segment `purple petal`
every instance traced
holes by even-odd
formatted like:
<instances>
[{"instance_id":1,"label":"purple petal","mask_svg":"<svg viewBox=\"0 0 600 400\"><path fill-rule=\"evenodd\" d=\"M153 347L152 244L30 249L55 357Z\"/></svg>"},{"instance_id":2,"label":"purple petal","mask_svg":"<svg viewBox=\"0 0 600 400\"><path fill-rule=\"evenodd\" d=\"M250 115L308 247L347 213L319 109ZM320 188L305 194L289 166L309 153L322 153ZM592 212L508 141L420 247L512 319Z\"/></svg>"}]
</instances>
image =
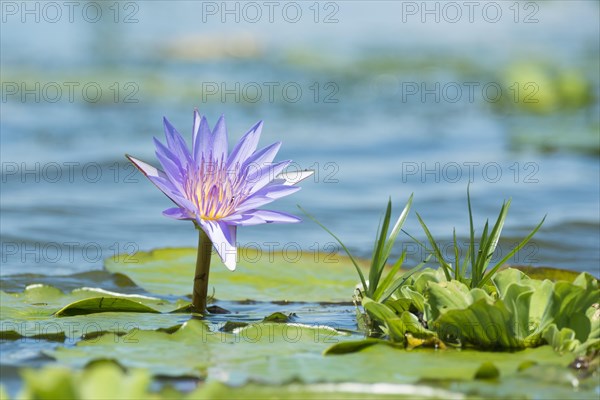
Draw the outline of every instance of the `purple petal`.
<instances>
[{"instance_id":1,"label":"purple petal","mask_svg":"<svg viewBox=\"0 0 600 400\"><path fill-rule=\"evenodd\" d=\"M183 195L179 191L168 178L158 177L148 177L160 190L176 204L181 207L186 209L193 213L196 213L196 207Z\"/></svg>"},{"instance_id":2,"label":"purple petal","mask_svg":"<svg viewBox=\"0 0 600 400\"><path fill-rule=\"evenodd\" d=\"M227 168L234 167L239 164L238 168L253 154L256 149L261 134L263 123L260 121L252 127L240 140L230 154L227 164Z\"/></svg>"},{"instance_id":3,"label":"purple petal","mask_svg":"<svg viewBox=\"0 0 600 400\"><path fill-rule=\"evenodd\" d=\"M314 174L315 170L300 170L296 171L283 172L277 175L276 179L283 180L285 185L294 185L308 178Z\"/></svg>"},{"instance_id":4,"label":"purple petal","mask_svg":"<svg viewBox=\"0 0 600 400\"><path fill-rule=\"evenodd\" d=\"M158 140L154 137L154 141L156 149L155 153L169 179L178 189L179 191L183 192L183 186L185 170L177 156L172 151L166 147Z\"/></svg>"},{"instance_id":5,"label":"purple petal","mask_svg":"<svg viewBox=\"0 0 600 400\"><path fill-rule=\"evenodd\" d=\"M227 268L232 271L236 268L237 251L236 246L236 227L221 221L210 221L199 219L196 220L212 241L215 248L221 259Z\"/></svg>"},{"instance_id":6,"label":"purple petal","mask_svg":"<svg viewBox=\"0 0 600 400\"><path fill-rule=\"evenodd\" d=\"M125 156L161 191L175 203L190 210L194 210L194 207L191 202L183 197L164 172L140 160L128 155Z\"/></svg>"},{"instance_id":7,"label":"purple petal","mask_svg":"<svg viewBox=\"0 0 600 400\"><path fill-rule=\"evenodd\" d=\"M195 108L193 113L193 117L192 138L192 149L194 149L199 129L201 118L197 108Z\"/></svg>"},{"instance_id":8,"label":"purple petal","mask_svg":"<svg viewBox=\"0 0 600 400\"><path fill-rule=\"evenodd\" d=\"M301 219L293 215L286 213L277 211L267 210L254 210L253 214L263 219L267 223L294 223L301 222Z\"/></svg>"},{"instance_id":9,"label":"purple petal","mask_svg":"<svg viewBox=\"0 0 600 400\"><path fill-rule=\"evenodd\" d=\"M155 147L155 151L158 156L159 152L163 157L168 158L171 164L173 164L179 168L183 173L185 165L182 162L186 161L181 159L180 159L178 155L172 151L169 147L166 146L155 137L154 136L153 140Z\"/></svg>"},{"instance_id":10,"label":"purple petal","mask_svg":"<svg viewBox=\"0 0 600 400\"><path fill-rule=\"evenodd\" d=\"M187 220L194 219L187 211L187 210L183 208L176 207L174 208L170 208L163 211L163 215L164 215L171 218L181 220Z\"/></svg>"},{"instance_id":11,"label":"purple petal","mask_svg":"<svg viewBox=\"0 0 600 400\"><path fill-rule=\"evenodd\" d=\"M166 118L163 118L164 124L164 129L168 147L180 160L181 165L187 168L187 164L191 162L191 156L189 150L185 141L179 133Z\"/></svg>"},{"instance_id":12,"label":"purple petal","mask_svg":"<svg viewBox=\"0 0 600 400\"><path fill-rule=\"evenodd\" d=\"M271 145L264 148L258 151L253 154L244 162L243 167L246 167L250 165L254 167L259 168L272 163L275 157L281 146L281 142L276 142Z\"/></svg>"},{"instance_id":13,"label":"purple petal","mask_svg":"<svg viewBox=\"0 0 600 400\"><path fill-rule=\"evenodd\" d=\"M156 177L161 176L166 177L164 173L151 165L146 163L127 154L126 153L126 158L135 166L147 177Z\"/></svg>"},{"instance_id":14,"label":"purple petal","mask_svg":"<svg viewBox=\"0 0 600 400\"><path fill-rule=\"evenodd\" d=\"M211 136L211 132L206 118L200 116L197 110L195 110L194 115L193 142L193 149L194 159L198 165L201 160L203 155L207 160L209 149L209 144Z\"/></svg>"},{"instance_id":15,"label":"purple petal","mask_svg":"<svg viewBox=\"0 0 600 400\"><path fill-rule=\"evenodd\" d=\"M229 224L238 226L241 225L246 225L244 226L262 224L267 223L263 219L251 213L255 210L251 210L245 213L237 214L233 214L223 218L221 220Z\"/></svg>"},{"instance_id":16,"label":"purple petal","mask_svg":"<svg viewBox=\"0 0 600 400\"><path fill-rule=\"evenodd\" d=\"M239 226L246 226L270 223L294 223L302 221L300 219L292 215L286 213L267 210L259 210L253 209L241 214L235 214L222 219L231 224Z\"/></svg>"},{"instance_id":17,"label":"purple petal","mask_svg":"<svg viewBox=\"0 0 600 400\"><path fill-rule=\"evenodd\" d=\"M213 160L220 161L221 159L226 160L227 158L228 147L227 138L227 133L224 116L222 115L217 122L212 134L210 142L209 147L212 152Z\"/></svg>"},{"instance_id":18,"label":"purple petal","mask_svg":"<svg viewBox=\"0 0 600 400\"><path fill-rule=\"evenodd\" d=\"M278 199L294 193L300 189L300 187L276 184L277 185L269 185L261 189L246 199L237 209L238 212L243 212L254 209Z\"/></svg>"},{"instance_id":19,"label":"purple petal","mask_svg":"<svg viewBox=\"0 0 600 400\"><path fill-rule=\"evenodd\" d=\"M291 161L283 161L281 162L267 165L259 168L258 170L254 169L253 172L250 172L247 177L248 186L251 187L250 194L256 193L258 191L263 188L276 178L275 177L281 173L284 169L288 167Z\"/></svg>"}]
</instances>

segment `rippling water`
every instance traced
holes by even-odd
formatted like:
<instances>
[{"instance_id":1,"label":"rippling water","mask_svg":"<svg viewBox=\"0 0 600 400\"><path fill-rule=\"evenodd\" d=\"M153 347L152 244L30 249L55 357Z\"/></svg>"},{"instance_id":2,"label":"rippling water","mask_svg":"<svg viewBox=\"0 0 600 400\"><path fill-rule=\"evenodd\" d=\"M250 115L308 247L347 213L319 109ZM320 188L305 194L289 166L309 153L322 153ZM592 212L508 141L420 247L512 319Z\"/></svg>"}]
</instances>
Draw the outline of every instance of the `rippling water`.
<instances>
[{"instance_id":1,"label":"rippling water","mask_svg":"<svg viewBox=\"0 0 600 400\"><path fill-rule=\"evenodd\" d=\"M415 194L414 208L422 215L436 237L449 242L454 225L460 238L467 235L466 189L469 180L476 222L494 219L504 198L513 198L501 251L506 252L547 213L547 221L530 245L510 261L519 264L547 265L597 273L600 262L598 130L598 4L594 2L538 2L537 24L515 23L507 2L502 19L493 24L475 16L475 23L421 23L419 16L403 15L403 4L391 2L337 2L336 24L314 23L308 3L302 3L303 19L298 22L221 23L220 16L203 16L201 2L139 2L136 8L121 9L118 24L108 8L100 22L91 24L79 17L54 24L10 17L2 26L2 74L3 90L1 128L2 183L2 277L24 273L62 275L102 268L102 259L115 253L169 246L194 246L197 239L191 225L166 219L159 214L170 202L125 162L125 152L153 162L152 136L161 136L163 114L189 139L193 107L198 107L213 124L222 112L227 118L231 142L259 119L266 120L261 145L284 141L279 159L295 159L295 167L316 169L316 175L298 194L278 203L276 208L295 213L299 203L339 235L359 254L367 257L386 200L390 195L398 211L411 193ZM465 93L454 103L452 95L406 95L412 84L452 83L466 90L465 82L487 83L504 82L508 70L520 62L534 62L552 70L574 70L590 84L595 99L590 105L545 114L530 112L514 101L504 108L486 100L478 88L471 102ZM239 244L255 243L280 250L289 243L298 243L305 249L327 249L332 240L312 222L291 226L264 226L241 229ZM92 83L102 88L102 99L93 103L78 89ZM10 82L35 88L40 83L38 94L8 95ZM240 87L235 95L208 94L215 84L233 88ZM519 138L542 134L542 145L524 146ZM407 238L404 243L413 262L423 257ZM580 148L559 145L576 141L583 135L594 135ZM414 236L423 237L414 217L405 226ZM135 10L138 23L122 24L125 13ZM68 97L68 82L77 84L72 103ZM54 82L64 90L58 101L51 102L56 96ZM303 94L296 103L292 89L300 88ZM559 136L558 146L543 146ZM269 85L276 88L269 99Z\"/></svg>"},{"instance_id":2,"label":"rippling water","mask_svg":"<svg viewBox=\"0 0 600 400\"><path fill-rule=\"evenodd\" d=\"M102 260L115 254L163 247L196 246L197 236L191 225L160 216L171 203L125 161L125 152L154 163L152 136L162 137L162 116L166 116L189 139L194 106L213 123L225 113L232 143L260 118L265 121L261 145L283 140L279 159L294 159L293 168L317 170L298 193L277 203L274 208L298 214L298 203L340 236L357 255L369 257L378 222L390 196L398 213L412 192L415 210L421 214L446 253L454 226L465 252L468 223L466 192L469 181L477 227L495 218L504 198L513 200L496 261L505 254L547 214L546 223L531 242L508 261L514 264L554 266L600 275L600 81L598 1L477 2L471 16L464 2L457 2L460 19L448 3L385 1L277 2L272 24L263 2L256 2L262 15L256 22L244 2L227 2L228 9L239 9L238 15L223 13L224 2L149 1L131 2L75 2L72 16L64 2L27 2L27 13L22 2L2 2L0 74L1 238L1 289L15 292L34 282L48 283L66 291L86 285L121 290L102 268ZM239 244L278 250L298 244L307 251L331 251L332 239L311 221L295 225L269 225L240 229ZM299 323L330 324L353 331L356 323L353 305L235 303L220 304L236 312L236 319L251 321L257 308L262 316L274 311L294 312ZM45 341L1 341L0 349L3 383L12 395L20 389L19 368L48 364L49 359L40 352L56 345ZM405 248L413 265L425 256L406 236L394 251L396 256ZM413 213L405 228L419 239L425 239ZM298 22L291 8L282 15L285 6L301 8ZM102 8L97 22L93 11ZM428 14L421 7L439 11Z\"/></svg>"}]
</instances>

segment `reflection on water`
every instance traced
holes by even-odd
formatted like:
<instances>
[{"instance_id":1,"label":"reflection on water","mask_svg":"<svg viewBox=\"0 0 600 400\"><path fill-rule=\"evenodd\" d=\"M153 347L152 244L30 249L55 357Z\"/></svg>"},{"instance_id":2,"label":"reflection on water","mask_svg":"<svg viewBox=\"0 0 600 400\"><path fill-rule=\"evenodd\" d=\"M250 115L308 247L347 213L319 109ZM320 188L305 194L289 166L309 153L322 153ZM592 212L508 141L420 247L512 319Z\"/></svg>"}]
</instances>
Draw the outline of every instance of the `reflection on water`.
<instances>
[{"instance_id":1,"label":"reflection on water","mask_svg":"<svg viewBox=\"0 0 600 400\"><path fill-rule=\"evenodd\" d=\"M599 209L598 8L597 2L538 2L537 23L515 23L513 11L506 6L501 20L493 24L475 16L475 21L421 23L420 15L407 15L402 2L338 2L337 23L316 23L306 4L304 18L294 25L280 19L272 23L226 22L203 14L202 2L139 2L134 23L124 23L124 17L135 10L121 8L117 24L112 10L104 9L106 17L94 24L77 17L52 24L10 17L2 27L2 147L2 274L65 274L101 268L101 259L116 253L167 246L195 246L196 238L191 226L168 220L159 214L170 203L124 161L125 152L153 161L152 135L162 136L161 117L166 116L189 138L193 108L198 106L213 124L222 112L227 115L231 138L239 138L258 118L266 121L261 145L282 139L281 159L295 159L296 167L317 169L315 176L295 197L281 201L277 208L295 213L297 202L317 216L361 255L369 254L377 223L389 195L399 211L410 193L415 193L415 207L429 223L435 237L450 240L453 226L462 237L467 237L466 185L470 181L476 219L482 227L485 218L494 218L504 198L514 198L500 251L506 251L547 213L547 221L525 253L521 252L512 262L563 267L597 274L600 261ZM265 226L240 230L239 241L282 248L288 242L298 242L304 249L326 248L332 240L311 222L293 226ZM408 220L407 229L422 238L415 220ZM422 258L420 250L409 247L412 262Z\"/></svg>"}]
</instances>

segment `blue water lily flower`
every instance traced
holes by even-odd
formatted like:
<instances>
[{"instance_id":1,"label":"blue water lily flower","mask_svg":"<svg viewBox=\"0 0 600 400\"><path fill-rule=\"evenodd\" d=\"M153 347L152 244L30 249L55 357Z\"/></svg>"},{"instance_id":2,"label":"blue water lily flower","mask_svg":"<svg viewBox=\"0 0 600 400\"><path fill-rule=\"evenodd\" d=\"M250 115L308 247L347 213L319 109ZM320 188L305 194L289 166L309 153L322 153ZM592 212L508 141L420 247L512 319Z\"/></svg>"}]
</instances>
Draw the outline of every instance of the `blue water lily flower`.
<instances>
[{"instance_id":1,"label":"blue water lily flower","mask_svg":"<svg viewBox=\"0 0 600 400\"><path fill-rule=\"evenodd\" d=\"M162 171L138 159L127 155L128 159L154 184L175 203L176 207L165 210L163 214L174 219L191 220L209 237L227 269L234 270L236 266L236 230L238 226L272 223L299 223L299 218L283 212L258 209L262 206L300 190L294 184L310 175L299 171L289 175L284 172L291 161L273 162L282 142L277 142L256 151L263 125L262 121L254 125L240 140L232 151L228 153L227 131L224 117L219 118L212 132L206 119L195 110L192 135L192 147L191 152L184 139L165 117L164 124L166 146L155 138L156 155L162 167Z\"/></svg>"}]
</instances>

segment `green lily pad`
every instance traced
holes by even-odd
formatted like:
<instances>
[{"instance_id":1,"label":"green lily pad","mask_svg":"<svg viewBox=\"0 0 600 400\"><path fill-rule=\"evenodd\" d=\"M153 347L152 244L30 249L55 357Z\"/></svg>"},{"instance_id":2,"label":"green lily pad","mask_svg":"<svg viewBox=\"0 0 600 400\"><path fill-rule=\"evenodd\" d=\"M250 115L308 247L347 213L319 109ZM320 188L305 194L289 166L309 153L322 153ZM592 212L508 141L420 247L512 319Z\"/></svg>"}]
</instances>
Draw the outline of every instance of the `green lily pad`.
<instances>
[{"instance_id":1,"label":"green lily pad","mask_svg":"<svg viewBox=\"0 0 600 400\"><path fill-rule=\"evenodd\" d=\"M3 331L6 321L33 323L97 323L99 328L66 336L88 339L44 353L55 358L60 365L80 368L109 359L126 367L128 371L105 369L92 375L90 367L80 371L64 370L72 378L50 375L53 379L39 379L44 385L29 398L49 398L53 393L44 387L54 385L62 397L66 389L79 398L93 398L93 392L110 397L136 396L140 398L327 398L331 397L382 398L442 398L495 397L496 390L504 397L549 397L553 392L565 398L593 397L595 386L582 380L566 367L574 358L571 354L560 355L547 346L515 352L498 353L451 349L443 350L421 349L408 351L377 339L358 340L358 335L348 335L327 326L310 326L292 323L303 320L286 309L279 312L238 316L236 312L205 321L190 318L189 314L166 314L183 305L148 296L131 296L94 289L83 289L65 293L53 287L40 285L27 288L23 293L2 293ZM390 308L388 329L399 337L419 320L405 308L429 302L439 286L438 298L444 298L445 292L463 295L437 303L453 305L438 313L440 320L463 307L481 303L489 306L501 302L508 313L536 318L545 324L545 311L531 311L538 307L555 307L558 314L571 315L595 298L577 294L586 288L597 294L596 283L585 276L559 285L556 293L538 289L556 284L531 282L526 277L510 271L493 282L499 292L471 291L462 291L460 287L451 288L433 272L417 276L407 288L417 293L417 286L428 296L409 296L404 308ZM265 300L285 300L278 304L292 306L284 301L348 301L356 284L352 264L315 263L290 263L281 254L270 262L244 265L242 257L238 270L232 273L215 261L210 275L218 298ZM195 250L176 249L155 257L160 251L146 254L150 257L136 266L107 262L107 267L127 267L122 272L147 291L159 290L159 295L183 295L189 292L195 257ZM559 333L570 339L597 335L600 330L596 308L589 308L585 315L557 319ZM194 393L182 394L173 389L156 392L147 389L151 375L207 379ZM374 303L366 307L385 322L388 313ZM110 325L127 321L138 325L116 330ZM553 382L537 374L541 370L556 377ZM243 301L242 307L265 309ZM168 268L180 264L182 274ZM322 274L326 277L322 287L317 280ZM531 306L527 314L522 305L527 302ZM29 381L36 381L35 372L30 372ZM137 391L128 392L124 385L135 387ZM315 304L316 312L327 305ZM572 386L575 381L581 382L577 390ZM144 275L143 268L149 268L150 275ZM230 319L234 323L216 326ZM135 376L139 368L147 371ZM568 326L574 329L572 333L564 329Z\"/></svg>"},{"instance_id":2,"label":"green lily pad","mask_svg":"<svg viewBox=\"0 0 600 400\"><path fill-rule=\"evenodd\" d=\"M322 358L314 357L298 359L297 357L277 358L267 363L259 360L242 364L233 364L225 367L230 374L247 374L259 382L273 384L284 381L283 378L294 379L307 383L323 382L392 383L415 383L425 381L471 380L484 362L493 362L503 376L516 372L522 361L533 360L563 367L572 360L572 356L560 356L547 346L514 353L494 353L477 351L441 350L426 349L409 351L392 347L388 345L375 344L355 353L329 356Z\"/></svg>"},{"instance_id":3,"label":"green lily pad","mask_svg":"<svg viewBox=\"0 0 600 400\"><path fill-rule=\"evenodd\" d=\"M340 255L309 252L290 253L261 251L251 248L240 248L238 252L238 265L236 270L232 272L226 269L216 255L213 256L210 274L210 284L215 290L215 297L220 300L290 301L309 302L321 302L350 301L357 281L354 267L349 259ZM124 274L147 291L159 295L169 295L184 296L191 294L196 257L196 249L184 248L160 249L149 252L139 252L130 258L136 262L123 262L121 257L108 258L105 262L106 269L111 272Z\"/></svg>"},{"instance_id":4,"label":"green lily pad","mask_svg":"<svg viewBox=\"0 0 600 400\"><path fill-rule=\"evenodd\" d=\"M558 365L533 365L528 368L506 376L502 375L500 379L454 382L445 387L450 391L466 393L469 397L477 398L512 399L516 398L529 399L561 399L586 400L597 398L598 388L597 378L591 377L586 378L580 377L572 370Z\"/></svg>"},{"instance_id":5,"label":"green lily pad","mask_svg":"<svg viewBox=\"0 0 600 400\"><path fill-rule=\"evenodd\" d=\"M427 399L431 398L460 399L461 395L447 390L433 388L422 385L395 385L369 384L357 385L352 383L330 384L308 384L295 383L284 385L262 385L254 383L242 386L232 387L217 381L206 382L190 393L182 393L171 387L166 387L157 392L150 389L151 377L147 370L135 369L124 371L115 363L101 362L89 366L82 370L71 370L67 368L52 366L38 370L28 369L23 371L24 387L19 396L22 400L45 399L65 399L69 398L85 400L100 399L147 399L151 400L174 399L234 399L311 400L337 398L341 395L347 400L404 399ZM8 399L6 395L0 399Z\"/></svg>"},{"instance_id":6,"label":"green lily pad","mask_svg":"<svg viewBox=\"0 0 600 400\"><path fill-rule=\"evenodd\" d=\"M291 318L291 317L280 312L276 312L269 315L263 319L263 323L264 322L283 323L290 322Z\"/></svg>"},{"instance_id":7,"label":"green lily pad","mask_svg":"<svg viewBox=\"0 0 600 400\"><path fill-rule=\"evenodd\" d=\"M0 292L3 307L15 315L34 316L48 316L64 308L64 313L74 314L77 307L81 307L81 314L89 314L95 312L107 312L123 310L125 311L146 309L150 312L166 312L174 310L179 305L156 297L118 293L96 288L80 288L64 294L60 289L48 285L34 284L26 287L22 293L12 293ZM100 303L100 301L85 303L79 305L71 304L85 300L104 298L108 301ZM146 308L137 308L131 303L146 306ZM113 300L120 299L125 301L119 302Z\"/></svg>"},{"instance_id":8,"label":"green lily pad","mask_svg":"<svg viewBox=\"0 0 600 400\"><path fill-rule=\"evenodd\" d=\"M496 379L500 377L500 372L496 366L491 362L488 361L483 363L478 369L475 374L475 379Z\"/></svg>"},{"instance_id":9,"label":"green lily pad","mask_svg":"<svg viewBox=\"0 0 600 400\"><path fill-rule=\"evenodd\" d=\"M141 367L146 368L156 375L171 376L180 376L213 377L226 376L230 365L240 366L255 362L269 364L279 359L295 359L299 362L308 356L321 357L320 353L328 346L344 338L345 334L324 326L313 326L285 323L257 323L234 329L230 332L214 330L204 321L192 319L183 324L181 328L171 334L157 331L140 331L125 341L117 340L111 335L102 336L93 341L84 341L71 348L62 347L46 353L62 363L76 367L82 367L94 360L110 358L127 367ZM245 374L250 374L252 369L248 369ZM280 376L276 373L272 372L276 378ZM288 369L285 373L289 374L292 370Z\"/></svg>"},{"instance_id":10,"label":"green lily pad","mask_svg":"<svg viewBox=\"0 0 600 400\"><path fill-rule=\"evenodd\" d=\"M26 399L114 399L118 398L125 399L160 399L158 395L150 393L149 388L151 380L150 374L143 370L136 370L125 372L118 366L112 363L99 363L81 371L73 371L67 368L54 366L45 368L39 371L30 369L22 371L24 386L19 398Z\"/></svg>"},{"instance_id":11,"label":"green lily pad","mask_svg":"<svg viewBox=\"0 0 600 400\"><path fill-rule=\"evenodd\" d=\"M248 382L258 382L266 384L282 384L293 380L308 383L328 382L395 383L414 383L423 379L446 380L471 380L484 362L493 362L502 375L516 372L523 361L533 361L544 364L565 366L574 358L570 355L562 356L548 346L511 353L493 353L463 350L420 350L408 351L375 344L355 353L323 357L321 353L333 343L340 343L353 338L326 327L312 327L286 323L258 323L235 329L231 333L212 330L204 321L190 320L172 334L153 331L138 331L133 342L116 341L110 336L103 336L92 342L84 341L73 347L65 347L46 352L60 363L75 367L82 367L94 360L110 358L127 367L146 368L155 375L176 376L194 376L236 385ZM392 368L364 368L365 365L395 366Z\"/></svg>"},{"instance_id":12,"label":"green lily pad","mask_svg":"<svg viewBox=\"0 0 600 400\"><path fill-rule=\"evenodd\" d=\"M192 392L182 393L169 386L157 391L151 388L151 375L144 369L132 369L125 371L115 363L99 362L90 365L82 370L72 370L63 367L51 366L38 370L28 369L23 371L24 387L18 398L25 400L42 399L75 398L83 400L117 398L134 398L154 400L171 399L270 399L274 400L335 399L429 399L516 398L530 399L553 398L585 399L594 398L594 379L581 379L566 368L553 365L534 366L522 372L515 372L499 380L463 380L457 381L431 380L412 383L392 383L324 382L310 383L294 382L282 385L270 385L253 382L248 384L231 386L215 380L203 382Z\"/></svg>"},{"instance_id":13,"label":"green lily pad","mask_svg":"<svg viewBox=\"0 0 600 400\"><path fill-rule=\"evenodd\" d=\"M266 385L250 384L239 387L232 387L219 382L209 382L190 394L189 399L217 399L240 400L258 399L273 400L321 400L325 399L364 400L407 399L413 400L428 399L463 399L463 395L459 393L423 385L395 384L357 384L352 382L342 383L326 383L304 384L293 383L286 385Z\"/></svg>"},{"instance_id":14,"label":"green lily pad","mask_svg":"<svg viewBox=\"0 0 600 400\"><path fill-rule=\"evenodd\" d=\"M8 292L21 292L33 282L40 284L57 287L59 286L63 291L67 290L71 290L83 287L96 287L100 281L103 289L112 291L132 293L141 293L141 289L134 284L128 277L120 274L112 274L105 270L93 270L67 275L47 275L27 273L23 274L5 276L0 278L0 290Z\"/></svg>"},{"instance_id":15,"label":"green lily pad","mask_svg":"<svg viewBox=\"0 0 600 400\"><path fill-rule=\"evenodd\" d=\"M326 349L323 353L325 355L334 355L347 354L351 353L358 352L368 347L372 346L376 344L381 344L392 345L391 343L385 340L374 338L365 338L367 339L352 341L342 342L334 345Z\"/></svg>"},{"instance_id":16,"label":"green lily pad","mask_svg":"<svg viewBox=\"0 0 600 400\"><path fill-rule=\"evenodd\" d=\"M0 292L2 319L0 334L3 339L31 338L62 341L67 338L89 337L100 332L111 332L121 335L133 330L167 328L184 322L190 316L161 313L176 308L176 304L157 298L147 296L122 294L93 288L76 289L67 294L54 287L37 284L28 286L22 293L12 293Z\"/></svg>"},{"instance_id":17,"label":"green lily pad","mask_svg":"<svg viewBox=\"0 0 600 400\"><path fill-rule=\"evenodd\" d=\"M562 378L554 382L538 376L532 370L543 368L564 377L573 375L566 366L574 359L572 355L560 355L547 346L515 352L485 352L469 350L437 350L425 349L409 351L375 343L355 353L323 356L319 353L333 341L343 342L352 338L325 327L313 327L284 323L259 323L233 329L231 333L212 331L209 325L200 320L190 320L172 334L154 331L139 331L132 341L116 341L109 334L92 341L83 341L72 347L64 347L45 353L56 358L59 364L75 367L94 365L100 360L116 360L130 371L142 368L154 375L205 378L207 382L187 396L175 391L166 391L150 396L185 398L312 398L347 397L345 393L390 395L396 398L438 398L495 397L493 388L502 387L502 397L540 398L539 393L551 393L553 389L564 398L582 398L594 396L594 386L584 382L577 388ZM115 391L132 376L129 371L128 377L114 377ZM492 362L494 374L482 373L482 366ZM515 382L517 386L513 387L504 382ZM523 364L533 365L524 371Z\"/></svg>"},{"instance_id":18,"label":"green lily pad","mask_svg":"<svg viewBox=\"0 0 600 400\"><path fill-rule=\"evenodd\" d=\"M142 303L125 298L97 297L77 301L67 305L55 313L56 316L65 316L84 315L103 312L125 312L156 313L160 313L159 311Z\"/></svg>"}]
</instances>

